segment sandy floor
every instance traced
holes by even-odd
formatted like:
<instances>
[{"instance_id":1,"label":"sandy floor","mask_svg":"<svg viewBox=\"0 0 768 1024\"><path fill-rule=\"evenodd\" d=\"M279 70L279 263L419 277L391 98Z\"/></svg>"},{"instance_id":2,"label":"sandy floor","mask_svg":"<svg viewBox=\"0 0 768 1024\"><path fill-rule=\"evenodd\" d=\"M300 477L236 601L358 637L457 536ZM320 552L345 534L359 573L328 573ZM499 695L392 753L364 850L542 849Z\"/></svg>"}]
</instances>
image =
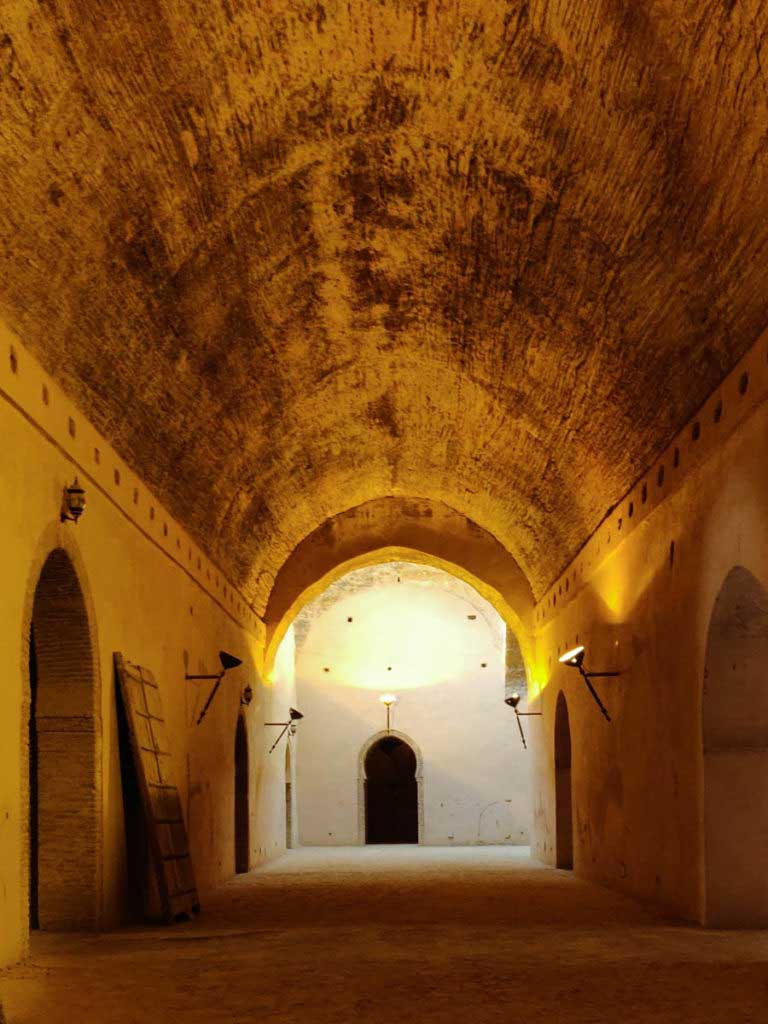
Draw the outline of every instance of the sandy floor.
<instances>
[{"instance_id":1,"label":"sandy floor","mask_svg":"<svg viewBox=\"0 0 768 1024\"><path fill-rule=\"evenodd\" d=\"M30 962L0 976L7 1024L148 1024L178 1020L188 1024L299 1024L506 1022L561 1022L763 1024L768 1020L768 933L709 932L663 921L621 897L535 863L513 848L442 849L405 847L370 847L361 849L299 850L227 885L208 899L198 920L168 929L130 929L102 936L36 936Z\"/></svg>"}]
</instances>

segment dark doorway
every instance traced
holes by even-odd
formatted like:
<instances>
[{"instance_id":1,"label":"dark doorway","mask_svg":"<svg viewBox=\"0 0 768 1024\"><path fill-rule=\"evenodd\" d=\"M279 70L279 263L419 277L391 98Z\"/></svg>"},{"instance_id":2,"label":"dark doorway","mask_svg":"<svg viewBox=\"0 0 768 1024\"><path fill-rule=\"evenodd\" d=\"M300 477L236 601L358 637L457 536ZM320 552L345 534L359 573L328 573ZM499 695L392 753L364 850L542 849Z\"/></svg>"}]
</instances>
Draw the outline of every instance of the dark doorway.
<instances>
[{"instance_id":1,"label":"dark doorway","mask_svg":"<svg viewBox=\"0 0 768 1024\"><path fill-rule=\"evenodd\" d=\"M29 729L29 923L30 929L39 929L38 837L39 833L38 804L38 749L36 715L37 693L37 662L35 646L34 625L30 629L29 664L30 694Z\"/></svg>"},{"instance_id":2,"label":"dark doorway","mask_svg":"<svg viewBox=\"0 0 768 1024\"><path fill-rule=\"evenodd\" d=\"M249 809L249 767L247 731L244 718L239 715L237 725L235 742L235 873L247 873L250 868L250 832Z\"/></svg>"},{"instance_id":3,"label":"dark doorway","mask_svg":"<svg viewBox=\"0 0 768 1024\"><path fill-rule=\"evenodd\" d=\"M290 747L286 744L285 775L286 820L286 849L291 849L293 845L294 828L293 825L293 803L292 780L292 767Z\"/></svg>"},{"instance_id":4,"label":"dark doorway","mask_svg":"<svg viewBox=\"0 0 768 1024\"><path fill-rule=\"evenodd\" d=\"M573 824L572 801L571 756L571 738L567 705L564 695L561 691L557 700L555 724L555 789L556 811L556 867L563 869L573 869Z\"/></svg>"},{"instance_id":5,"label":"dark doorway","mask_svg":"<svg viewBox=\"0 0 768 1024\"><path fill-rule=\"evenodd\" d=\"M29 824L30 846L29 879L29 926L46 930L80 930L96 926L98 907L99 794L96 765L96 681L89 621L83 592L74 566L66 552L58 548L47 557L35 589L29 638L30 717L29 726Z\"/></svg>"},{"instance_id":6,"label":"dark doorway","mask_svg":"<svg viewBox=\"0 0 768 1024\"><path fill-rule=\"evenodd\" d=\"M372 746L365 757L365 804L366 844L409 844L418 842L418 800L415 753L409 745L397 737L386 736Z\"/></svg>"}]
</instances>

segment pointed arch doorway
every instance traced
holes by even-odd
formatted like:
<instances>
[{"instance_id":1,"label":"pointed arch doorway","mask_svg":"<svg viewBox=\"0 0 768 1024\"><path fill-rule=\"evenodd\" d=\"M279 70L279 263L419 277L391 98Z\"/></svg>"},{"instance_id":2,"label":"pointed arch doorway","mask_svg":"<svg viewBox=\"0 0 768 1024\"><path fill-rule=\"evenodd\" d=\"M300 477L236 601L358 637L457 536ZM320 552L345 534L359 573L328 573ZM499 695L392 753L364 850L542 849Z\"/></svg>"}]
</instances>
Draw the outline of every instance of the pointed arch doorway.
<instances>
[{"instance_id":1,"label":"pointed arch doorway","mask_svg":"<svg viewBox=\"0 0 768 1024\"><path fill-rule=\"evenodd\" d=\"M95 653L88 610L78 574L68 552L58 547L47 556L35 585L28 636L29 658L30 711L28 726L29 802L29 925L31 929L76 930L96 927L99 915L100 893L100 858L99 795L97 764L97 681Z\"/></svg>"},{"instance_id":2,"label":"pointed arch doorway","mask_svg":"<svg viewBox=\"0 0 768 1024\"><path fill-rule=\"evenodd\" d=\"M295 830L294 825L293 769L291 749L289 741L286 745L285 768L285 800L286 812L285 816L286 832L286 849L291 849L295 846L294 837Z\"/></svg>"},{"instance_id":3,"label":"pointed arch doorway","mask_svg":"<svg viewBox=\"0 0 768 1024\"><path fill-rule=\"evenodd\" d=\"M572 797L571 756L571 736L567 703L564 695L561 691L558 696L556 708L554 742L556 823L556 868L573 870L573 820Z\"/></svg>"},{"instance_id":4,"label":"pointed arch doorway","mask_svg":"<svg viewBox=\"0 0 768 1024\"><path fill-rule=\"evenodd\" d=\"M240 714L238 718L236 730L234 759L235 771L235 792L234 797L235 819L235 873L247 873L250 869L250 816L249 793L249 760L247 728L244 716Z\"/></svg>"},{"instance_id":5,"label":"pointed arch doorway","mask_svg":"<svg viewBox=\"0 0 768 1024\"><path fill-rule=\"evenodd\" d=\"M414 748L405 737L390 732L372 739L363 753L364 819L364 841L366 845L385 844L417 844L420 839L420 761Z\"/></svg>"}]
</instances>

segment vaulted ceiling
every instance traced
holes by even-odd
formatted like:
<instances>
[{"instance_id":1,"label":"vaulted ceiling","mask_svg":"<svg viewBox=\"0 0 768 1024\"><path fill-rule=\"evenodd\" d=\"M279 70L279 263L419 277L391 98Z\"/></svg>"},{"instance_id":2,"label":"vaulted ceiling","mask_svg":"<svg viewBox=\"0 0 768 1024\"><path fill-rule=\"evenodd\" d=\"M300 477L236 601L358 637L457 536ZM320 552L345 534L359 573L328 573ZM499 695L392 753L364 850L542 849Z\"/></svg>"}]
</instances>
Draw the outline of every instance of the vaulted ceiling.
<instances>
[{"instance_id":1,"label":"vaulted ceiling","mask_svg":"<svg viewBox=\"0 0 768 1024\"><path fill-rule=\"evenodd\" d=\"M446 503L489 531L513 553L538 594L572 556L610 507L752 342L768 320L767 8L757 0L344 0L141 0L0 0L0 312L126 458L259 605L288 553L325 519L375 497L408 494Z\"/></svg>"}]
</instances>

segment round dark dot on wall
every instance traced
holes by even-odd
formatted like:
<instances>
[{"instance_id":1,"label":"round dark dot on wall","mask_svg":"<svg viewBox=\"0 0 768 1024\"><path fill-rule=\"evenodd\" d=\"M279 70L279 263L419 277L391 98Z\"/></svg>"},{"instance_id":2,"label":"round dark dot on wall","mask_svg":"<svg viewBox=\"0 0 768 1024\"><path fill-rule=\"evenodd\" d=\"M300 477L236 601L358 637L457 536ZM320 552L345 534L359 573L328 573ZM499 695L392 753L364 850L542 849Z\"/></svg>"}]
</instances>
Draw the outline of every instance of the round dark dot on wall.
<instances>
[{"instance_id":1,"label":"round dark dot on wall","mask_svg":"<svg viewBox=\"0 0 768 1024\"><path fill-rule=\"evenodd\" d=\"M664 465L661 465L658 470L657 475L657 486L659 487L663 486L664 481L665 477L665 469Z\"/></svg>"},{"instance_id":2,"label":"round dark dot on wall","mask_svg":"<svg viewBox=\"0 0 768 1024\"><path fill-rule=\"evenodd\" d=\"M699 440L701 433L701 427L699 421L697 421L692 425L691 436L692 440L695 442Z\"/></svg>"},{"instance_id":3,"label":"round dark dot on wall","mask_svg":"<svg viewBox=\"0 0 768 1024\"><path fill-rule=\"evenodd\" d=\"M354 622L353 621L353 617L352 616L348 616L347 618L347 622L350 623Z\"/></svg>"},{"instance_id":4,"label":"round dark dot on wall","mask_svg":"<svg viewBox=\"0 0 768 1024\"><path fill-rule=\"evenodd\" d=\"M481 666L483 668L487 667L487 663L482 661Z\"/></svg>"},{"instance_id":5,"label":"round dark dot on wall","mask_svg":"<svg viewBox=\"0 0 768 1024\"><path fill-rule=\"evenodd\" d=\"M467 617L468 620L472 620L472 621L476 620L477 617L476 614L468 614Z\"/></svg>"},{"instance_id":6,"label":"round dark dot on wall","mask_svg":"<svg viewBox=\"0 0 768 1024\"><path fill-rule=\"evenodd\" d=\"M723 404L721 400L716 403L713 413L713 420L715 423L719 423L722 417L723 409Z\"/></svg>"},{"instance_id":7,"label":"round dark dot on wall","mask_svg":"<svg viewBox=\"0 0 768 1024\"><path fill-rule=\"evenodd\" d=\"M387 671L392 671L392 666L388 666L387 669Z\"/></svg>"},{"instance_id":8,"label":"round dark dot on wall","mask_svg":"<svg viewBox=\"0 0 768 1024\"><path fill-rule=\"evenodd\" d=\"M747 372L744 372L741 376L739 382L738 389L741 396L745 395L747 391L749 383L749 376Z\"/></svg>"},{"instance_id":9,"label":"round dark dot on wall","mask_svg":"<svg viewBox=\"0 0 768 1024\"><path fill-rule=\"evenodd\" d=\"M330 668L328 667L324 667L323 670L325 673L329 673L330 672Z\"/></svg>"}]
</instances>

